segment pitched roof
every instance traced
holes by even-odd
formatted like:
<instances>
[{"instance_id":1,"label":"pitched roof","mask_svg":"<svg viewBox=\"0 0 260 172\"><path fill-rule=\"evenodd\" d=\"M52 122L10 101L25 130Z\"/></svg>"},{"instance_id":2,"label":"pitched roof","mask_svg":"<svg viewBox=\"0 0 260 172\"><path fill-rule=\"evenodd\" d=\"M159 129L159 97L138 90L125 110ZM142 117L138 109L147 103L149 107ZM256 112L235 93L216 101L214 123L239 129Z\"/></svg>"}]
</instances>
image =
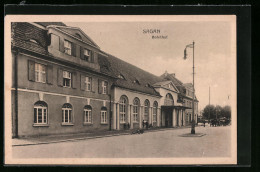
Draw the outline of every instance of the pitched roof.
<instances>
[{"instance_id":1,"label":"pitched roof","mask_svg":"<svg viewBox=\"0 0 260 172\"><path fill-rule=\"evenodd\" d=\"M50 25L64 26L66 26L64 23L60 22L35 22L35 23L40 25L46 27Z\"/></svg>"},{"instance_id":2,"label":"pitched roof","mask_svg":"<svg viewBox=\"0 0 260 172\"><path fill-rule=\"evenodd\" d=\"M47 33L47 31L43 29L41 29L29 23L19 22L17 23L13 23L12 26L12 46L20 47L21 48L35 52L42 54L47 55L49 54L47 50L48 40L46 39Z\"/></svg>"},{"instance_id":3,"label":"pitched roof","mask_svg":"<svg viewBox=\"0 0 260 172\"><path fill-rule=\"evenodd\" d=\"M152 85L155 86L161 86L171 83L173 81L167 80L165 81L161 81L154 84Z\"/></svg>"},{"instance_id":4,"label":"pitched roof","mask_svg":"<svg viewBox=\"0 0 260 172\"><path fill-rule=\"evenodd\" d=\"M151 86L155 83L162 81L162 79L161 78L141 69L118 58L106 53L109 56L105 57L106 56L102 57L106 59L109 63L108 67L111 72L116 76L122 75L124 79L118 77L117 81L115 81L114 85L120 87L145 93L154 95L159 96L161 95Z\"/></svg>"},{"instance_id":5,"label":"pitched roof","mask_svg":"<svg viewBox=\"0 0 260 172\"><path fill-rule=\"evenodd\" d=\"M193 88L193 84L191 83L184 83L183 86L187 88Z\"/></svg>"}]
</instances>

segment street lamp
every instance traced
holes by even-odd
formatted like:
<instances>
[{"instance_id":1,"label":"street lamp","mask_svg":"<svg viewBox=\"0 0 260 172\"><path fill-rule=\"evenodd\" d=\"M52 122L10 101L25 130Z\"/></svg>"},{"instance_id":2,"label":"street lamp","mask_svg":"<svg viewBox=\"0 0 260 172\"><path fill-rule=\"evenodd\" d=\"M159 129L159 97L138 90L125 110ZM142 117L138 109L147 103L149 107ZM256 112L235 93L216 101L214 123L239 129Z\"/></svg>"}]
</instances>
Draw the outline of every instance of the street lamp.
<instances>
[{"instance_id":1,"label":"street lamp","mask_svg":"<svg viewBox=\"0 0 260 172\"><path fill-rule=\"evenodd\" d=\"M192 72L193 76L193 94L192 98L193 96L192 101L192 123L191 130L191 134L195 134L195 127L194 112L194 100L195 96L194 81L194 74L195 76L194 70L195 66L194 68L194 55L195 43L193 40L193 43L186 46L185 50L184 51L184 59L188 58L187 57L186 48L193 48L193 74Z\"/></svg>"}]
</instances>

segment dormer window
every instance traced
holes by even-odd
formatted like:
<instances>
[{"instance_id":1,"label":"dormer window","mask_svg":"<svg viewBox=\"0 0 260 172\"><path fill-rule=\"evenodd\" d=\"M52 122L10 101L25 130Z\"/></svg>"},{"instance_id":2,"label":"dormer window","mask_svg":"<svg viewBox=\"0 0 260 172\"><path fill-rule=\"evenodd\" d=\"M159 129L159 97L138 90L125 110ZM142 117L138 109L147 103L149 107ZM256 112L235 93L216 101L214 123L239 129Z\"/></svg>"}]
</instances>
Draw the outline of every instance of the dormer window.
<instances>
[{"instance_id":1,"label":"dormer window","mask_svg":"<svg viewBox=\"0 0 260 172\"><path fill-rule=\"evenodd\" d=\"M140 85L140 82L138 80L134 80L134 84L135 83Z\"/></svg>"},{"instance_id":2,"label":"dormer window","mask_svg":"<svg viewBox=\"0 0 260 172\"><path fill-rule=\"evenodd\" d=\"M125 79L123 75L121 73L120 75L119 73L118 78L123 79Z\"/></svg>"},{"instance_id":3,"label":"dormer window","mask_svg":"<svg viewBox=\"0 0 260 172\"><path fill-rule=\"evenodd\" d=\"M66 54L71 55L72 53L72 43L66 40L64 42L64 50Z\"/></svg>"},{"instance_id":4,"label":"dormer window","mask_svg":"<svg viewBox=\"0 0 260 172\"><path fill-rule=\"evenodd\" d=\"M152 86L148 83L144 86L149 87L150 87Z\"/></svg>"},{"instance_id":5,"label":"dormer window","mask_svg":"<svg viewBox=\"0 0 260 172\"><path fill-rule=\"evenodd\" d=\"M40 44L34 39L29 39L29 41L35 43L36 44Z\"/></svg>"}]
</instances>

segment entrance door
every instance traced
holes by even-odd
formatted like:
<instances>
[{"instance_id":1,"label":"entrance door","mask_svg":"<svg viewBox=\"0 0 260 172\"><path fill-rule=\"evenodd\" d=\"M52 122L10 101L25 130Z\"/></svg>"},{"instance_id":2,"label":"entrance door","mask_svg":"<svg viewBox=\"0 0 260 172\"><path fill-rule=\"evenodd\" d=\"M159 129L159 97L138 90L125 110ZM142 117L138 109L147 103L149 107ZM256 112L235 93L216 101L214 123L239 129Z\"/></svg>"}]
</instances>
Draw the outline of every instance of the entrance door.
<instances>
[{"instance_id":1,"label":"entrance door","mask_svg":"<svg viewBox=\"0 0 260 172\"><path fill-rule=\"evenodd\" d=\"M165 113L165 127L172 127L172 109L166 108L163 109Z\"/></svg>"}]
</instances>

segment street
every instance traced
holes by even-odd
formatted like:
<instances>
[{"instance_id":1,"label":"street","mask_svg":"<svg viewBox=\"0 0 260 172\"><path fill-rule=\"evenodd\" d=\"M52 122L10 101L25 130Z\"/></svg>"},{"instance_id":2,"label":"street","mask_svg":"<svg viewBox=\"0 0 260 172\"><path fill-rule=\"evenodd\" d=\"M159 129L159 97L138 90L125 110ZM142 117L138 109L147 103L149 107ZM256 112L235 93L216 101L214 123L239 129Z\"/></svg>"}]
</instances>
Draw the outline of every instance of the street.
<instances>
[{"instance_id":1,"label":"street","mask_svg":"<svg viewBox=\"0 0 260 172\"><path fill-rule=\"evenodd\" d=\"M142 134L126 135L117 136L92 139L69 142L56 143L37 145L13 147L13 158L149 158L189 157L227 157L231 156L231 126L213 127L208 126L204 127L200 127L196 127L196 133L204 133L207 135L200 137L180 137L179 135L191 132L190 128L186 128L169 130L152 132Z\"/></svg>"}]
</instances>

